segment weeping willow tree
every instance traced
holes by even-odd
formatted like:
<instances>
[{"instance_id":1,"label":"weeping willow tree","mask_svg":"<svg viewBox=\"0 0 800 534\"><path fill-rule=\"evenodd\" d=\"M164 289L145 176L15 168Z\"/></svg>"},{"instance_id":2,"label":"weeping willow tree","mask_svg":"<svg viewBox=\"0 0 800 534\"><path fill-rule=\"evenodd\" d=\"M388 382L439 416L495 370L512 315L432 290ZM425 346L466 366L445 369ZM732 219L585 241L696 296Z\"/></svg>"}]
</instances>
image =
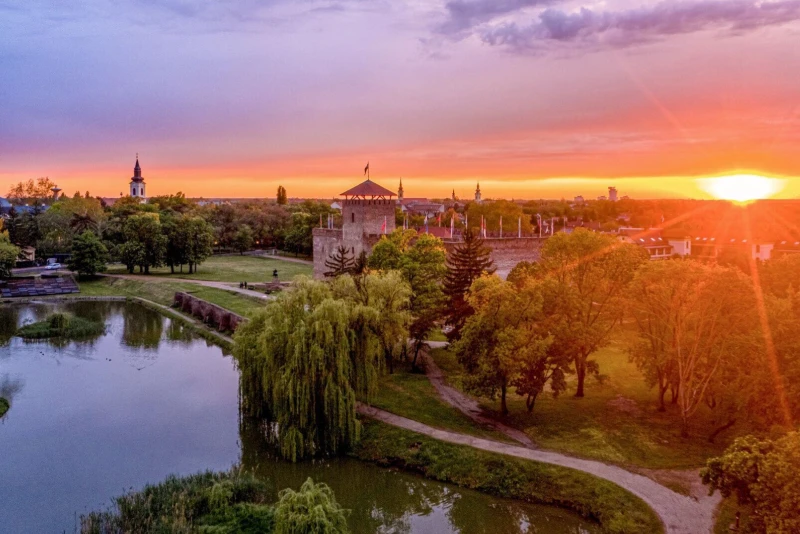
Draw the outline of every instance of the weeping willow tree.
<instances>
[{"instance_id":1,"label":"weeping willow tree","mask_svg":"<svg viewBox=\"0 0 800 534\"><path fill-rule=\"evenodd\" d=\"M349 449L359 440L361 428L356 416L356 400L370 403L377 393L378 379L384 369L386 336L393 335L400 340L407 317L401 313L384 314L382 307L387 301L379 296L379 289L405 284L398 274L366 275L362 283L357 285L348 277L342 277L331 284L300 278L294 289L283 293L236 332L234 350L241 372L241 403L243 416L257 418L264 422L267 439L279 448L282 456L293 461L310 456L339 454ZM404 307L408 307L408 293Z\"/></svg>"}]
</instances>

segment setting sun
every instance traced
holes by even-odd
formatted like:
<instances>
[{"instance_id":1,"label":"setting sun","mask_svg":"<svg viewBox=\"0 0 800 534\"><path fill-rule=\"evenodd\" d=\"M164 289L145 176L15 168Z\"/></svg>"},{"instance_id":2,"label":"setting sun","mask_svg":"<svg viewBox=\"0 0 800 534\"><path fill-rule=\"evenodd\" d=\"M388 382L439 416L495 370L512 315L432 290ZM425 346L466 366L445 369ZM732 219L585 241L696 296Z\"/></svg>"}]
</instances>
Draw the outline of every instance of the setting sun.
<instances>
[{"instance_id":1,"label":"setting sun","mask_svg":"<svg viewBox=\"0 0 800 534\"><path fill-rule=\"evenodd\" d=\"M719 199L728 200L736 202L747 202L771 197L781 191L785 184L784 180L756 175L733 175L698 180L701 188Z\"/></svg>"}]
</instances>

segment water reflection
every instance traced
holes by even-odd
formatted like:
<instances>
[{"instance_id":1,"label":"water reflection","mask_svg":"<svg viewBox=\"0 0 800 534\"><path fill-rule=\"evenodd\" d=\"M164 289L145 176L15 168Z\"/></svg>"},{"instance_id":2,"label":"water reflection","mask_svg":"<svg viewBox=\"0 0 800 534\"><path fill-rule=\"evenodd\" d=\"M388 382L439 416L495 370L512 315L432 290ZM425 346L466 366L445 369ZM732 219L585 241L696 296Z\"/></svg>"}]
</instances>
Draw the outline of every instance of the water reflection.
<instances>
[{"instance_id":1,"label":"water reflection","mask_svg":"<svg viewBox=\"0 0 800 534\"><path fill-rule=\"evenodd\" d=\"M292 464L281 461L271 451L257 425L240 419L239 376L232 358L224 357L220 349L191 334L191 329L138 305L118 302L77 302L59 306L46 303L0 307L0 323L7 338L0 350L0 394L5 387L15 405L0 425L0 483L5 497L0 500L1 530L11 532L72 532L76 515L101 508L122 491L161 481L169 474L186 475L207 469L224 470L238 463L269 481L275 492L286 487L297 488L307 477L330 484L341 504L352 512L349 519L353 534L520 534L534 532L553 534L599 531L591 525L564 511L499 499L349 459ZM11 327L43 317L57 310L107 323L107 332L91 344L70 342L62 347L47 343L27 344L10 336Z\"/></svg>"}]
</instances>

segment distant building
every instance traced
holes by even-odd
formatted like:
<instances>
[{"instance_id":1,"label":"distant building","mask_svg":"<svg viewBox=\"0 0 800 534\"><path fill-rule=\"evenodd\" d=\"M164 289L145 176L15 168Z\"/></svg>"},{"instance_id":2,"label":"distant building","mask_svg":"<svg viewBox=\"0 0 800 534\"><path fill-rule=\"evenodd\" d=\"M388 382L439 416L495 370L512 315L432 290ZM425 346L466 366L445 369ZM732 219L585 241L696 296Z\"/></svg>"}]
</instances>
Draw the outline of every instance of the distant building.
<instances>
[{"instance_id":1,"label":"distant building","mask_svg":"<svg viewBox=\"0 0 800 534\"><path fill-rule=\"evenodd\" d=\"M146 194L145 189L146 185L143 179L137 153L134 171L134 175L131 179L130 186L130 197L139 198L146 201Z\"/></svg>"},{"instance_id":2,"label":"distant building","mask_svg":"<svg viewBox=\"0 0 800 534\"><path fill-rule=\"evenodd\" d=\"M608 200L614 202L618 201L618 193L616 187L609 187L608 190Z\"/></svg>"},{"instance_id":3,"label":"distant building","mask_svg":"<svg viewBox=\"0 0 800 534\"><path fill-rule=\"evenodd\" d=\"M482 203L481 192L479 183L477 183L477 185L474 198L475 202L479 204Z\"/></svg>"},{"instance_id":4,"label":"distant building","mask_svg":"<svg viewBox=\"0 0 800 534\"><path fill-rule=\"evenodd\" d=\"M608 200L606 196L602 195L600 196L598 196L597 199L599 201L604 201Z\"/></svg>"},{"instance_id":5,"label":"distant building","mask_svg":"<svg viewBox=\"0 0 800 534\"><path fill-rule=\"evenodd\" d=\"M634 244L644 249L648 254L651 261L667 259L673 256L674 252L674 248L670 241L663 237L662 229L656 228L649 229L637 228L620 228L618 232L621 241Z\"/></svg>"},{"instance_id":6,"label":"distant building","mask_svg":"<svg viewBox=\"0 0 800 534\"><path fill-rule=\"evenodd\" d=\"M574 197L574 203L577 204L584 204L585 202L585 200L583 196L581 195L579 195Z\"/></svg>"}]
</instances>

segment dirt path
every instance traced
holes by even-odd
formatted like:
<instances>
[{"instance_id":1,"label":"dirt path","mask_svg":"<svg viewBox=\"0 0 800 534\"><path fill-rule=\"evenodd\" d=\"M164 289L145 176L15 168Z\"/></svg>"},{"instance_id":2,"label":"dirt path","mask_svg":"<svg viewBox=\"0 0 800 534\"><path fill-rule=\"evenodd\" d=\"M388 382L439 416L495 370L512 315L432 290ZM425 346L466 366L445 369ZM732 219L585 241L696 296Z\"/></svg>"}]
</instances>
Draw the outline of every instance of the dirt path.
<instances>
[{"instance_id":1,"label":"dirt path","mask_svg":"<svg viewBox=\"0 0 800 534\"><path fill-rule=\"evenodd\" d=\"M229 291L264 300L270 300L272 297L257 291L240 288L235 283L190 279L147 275L127 274L105 274L101 276L147 282L153 282L157 283L166 282L174 282L189 283L222 290Z\"/></svg>"},{"instance_id":2,"label":"dirt path","mask_svg":"<svg viewBox=\"0 0 800 534\"><path fill-rule=\"evenodd\" d=\"M644 476L632 473L618 467L595 461L576 458L552 452L537 450L438 429L376 408L361 405L358 409L360 413L374 419L446 442L473 447L482 450L575 469L611 481L644 500L662 520L669 534L696 534L711 533L713 526L714 512L721 498L718 494L697 499L680 495Z\"/></svg>"},{"instance_id":3,"label":"dirt path","mask_svg":"<svg viewBox=\"0 0 800 534\"><path fill-rule=\"evenodd\" d=\"M528 448L533 449L537 448L533 442L524 432L510 427L484 414L477 400L464 394L451 386L446 384L443 373L424 348L421 353L427 376L441 398L448 404L456 408L478 424L490 427ZM431 347L446 346L446 342L428 342Z\"/></svg>"}]
</instances>

